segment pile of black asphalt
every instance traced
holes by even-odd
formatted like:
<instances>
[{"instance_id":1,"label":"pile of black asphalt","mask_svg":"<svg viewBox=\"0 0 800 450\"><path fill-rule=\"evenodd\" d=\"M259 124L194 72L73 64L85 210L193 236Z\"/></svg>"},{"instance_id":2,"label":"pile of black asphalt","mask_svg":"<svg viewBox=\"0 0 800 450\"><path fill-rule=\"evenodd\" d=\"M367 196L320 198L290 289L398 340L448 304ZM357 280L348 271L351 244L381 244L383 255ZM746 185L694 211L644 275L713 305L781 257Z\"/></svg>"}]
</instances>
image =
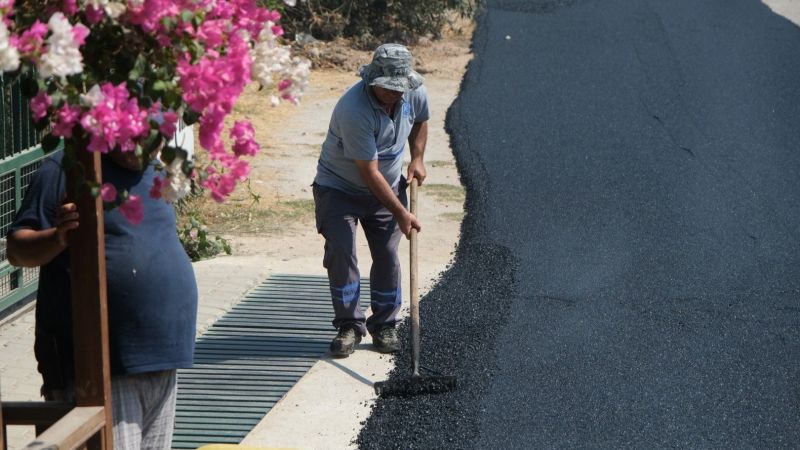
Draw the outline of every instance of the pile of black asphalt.
<instances>
[{"instance_id":1,"label":"pile of black asphalt","mask_svg":"<svg viewBox=\"0 0 800 450\"><path fill-rule=\"evenodd\" d=\"M424 364L458 378L459 386L452 394L379 399L357 440L361 449L628 448L800 448L800 190L800 29L758 0L496 0L480 15L473 42L474 56L447 121L461 177L467 189L466 215L453 265L421 303ZM390 379L401 379L409 374L408 348L403 348Z\"/></svg>"}]
</instances>

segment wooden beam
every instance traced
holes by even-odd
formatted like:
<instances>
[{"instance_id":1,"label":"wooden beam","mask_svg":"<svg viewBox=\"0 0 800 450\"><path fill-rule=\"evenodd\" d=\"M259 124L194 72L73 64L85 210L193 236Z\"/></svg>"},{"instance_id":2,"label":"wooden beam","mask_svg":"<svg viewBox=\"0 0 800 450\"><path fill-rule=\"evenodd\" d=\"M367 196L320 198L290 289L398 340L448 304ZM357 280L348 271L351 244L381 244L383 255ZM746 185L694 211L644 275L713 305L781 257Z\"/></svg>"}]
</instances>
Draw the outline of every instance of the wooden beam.
<instances>
[{"instance_id":1,"label":"wooden beam","mask_svg":"<svg viewBox=\"0 0 800 450\"><path fill-rule=\"evenodd\" d=\"M2 402L2 414L6 425L51 425L55 423L67 414L75 405L68 402L29 402Z\"/></svg>"},{"instance_id":2,"label":"wooden beam","mask_svg":"<svg viewBox=\"0 0 800 450\"><path fill-rule=\"evenodd\" d=\"M99 186L102 182L100 153L86 151L84 143L77 139L70 143L78 164L70 171L68 193L78 207L80 227L70 232L71 284L73 315L73 333L75 372L75 394L77 407L100 406L104 408L106 426L100 437L89 442L89 448L113 449L111 393L108 334L107 300L103 208L101 197L93 197L87 189L76 186L76 175L84 176L87 182Z\"/></svg>"},{"instance_id":3,"label":"wooden beam","mask_svg":"<svg viewBox=\"0 0 800 450\"><path fill-rule=\"evenodd\" d=\"M74 450L82 446L105 426L105 412L102 406L76 407L60 420L53 425L26 446L24 450Z\"/></svg>"}]
</instances>

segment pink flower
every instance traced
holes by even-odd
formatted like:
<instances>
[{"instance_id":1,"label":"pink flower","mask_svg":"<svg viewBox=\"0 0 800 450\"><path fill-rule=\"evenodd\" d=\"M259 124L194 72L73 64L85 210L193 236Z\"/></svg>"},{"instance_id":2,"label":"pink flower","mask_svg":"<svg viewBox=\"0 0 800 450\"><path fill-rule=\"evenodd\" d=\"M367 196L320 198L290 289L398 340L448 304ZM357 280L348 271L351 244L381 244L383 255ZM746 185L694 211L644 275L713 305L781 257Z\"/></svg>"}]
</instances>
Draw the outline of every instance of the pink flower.
<instances>
[{"instance_id":1,"label":"pink flower","mask_svg":"<svg viewBox=\"0 0 800 450\"><path fill-rule=\"evenodd\" d=\"M219 202L224 201L233 191L235 189L236 183L235 179L231 176L225 175L220 177L216 186L212 190L212 197Z\"/></svg>"},{"instance_id":2,"label":"pink flower","mask_svg":"<svg viewBox=\"0 0 800 450\"><path fill-rule=\"evenodd\" d=\"M238 160L230 166L230 171L229 173L232 178L239 181L245 181L250 172L250 166L248 162L242 160Z\"/></svg>"},{"instance_id":3,"label":"pink flower","mask_svg":"<svg viewBox=\"0 0 800 450\"><path fill-rule=\"evenodd\" d=\"M230 132L230 137L234 140L233 151L236 156L253 156L258 152L259 146L254 139L254 130L251 123L246 121L236 121Z\"/></svg>"},{"instance_id":4,"label":"pink flower","mask_svg":"<svg viewBox=\"0 0 800 450\"><path fill-rule=\"evenodd\" d=\"M103 19L105 15L102 8L98 8L91 5L87 5L85 11L86 18L89 24L92 25L99 23Z\"/></svg>"},{"instance_id":5,"label":"pink flower","mask_svg":"<svg viewBox=\"0 0 800 450\"><path fill-rule=\"evenodd\" d=\"M100 189L100 196L104 202L111 203L115 201L117 196L117 191L114 185L110 183L104 183Z\"/></svg>"},{"instance_id":6,"label":"pink flower","mask_svg":"<svg viewBox=\"0 0 800 450\"><path fill-rule=\"evenodd\" d=\"M37 20L33 25L22 33L18 39L17 46L21 53L38 57L41 51L44 39L48 32L49 31L47 25Z\"/></svg>"},{"instance_id":7,"label":"pink flower","mask_svg":"<svg viewBox=\"0 0 800 450\"><path fill-rule=\"evenodd\" d=\"M56 111L54 123L52 125L53 135L60 136L66 138L71 138L73 129L80 118L81 110L79 107L66 104Z\"/></svg>"},{"instance_id":8,"label":"pink flower","mask_svg":"<svg viewBox=\"0 0 800 450\"><path fill-rule=\"evenodd\" d=\"M64 13L68 15L72 15L76 14L79 10L78 8L77 1L75 0L64 0L62 9Z\"/></svg>"},{"instance_id":9,"label":"pink flower","mask_svg":"<svg viewBox=\"0 0 800 450\"><path fill-rule=\"evenodd\" d=\"M191 5L192 2L165 0L142 0L140 1L129 1L127 7L127 15L130 23L140 26L142 30L148 33L159 32L163 29L162 18L179 16L181 7L192 8L198 8L202 5Z\"/></svg>"},{"instance_id":10,"label":"pink flower","mask_svg":"<svg viewBox=\"0 0 800 450\"><path fill-rule=\"evenodd\" d=\"M153 179L153 184L150 189L149 194L150 198L156 199L160 199L162 196L163 187L167 182L165 179L159 176L155 176Z\"/></svg>"},{"instance_id":11,"label":"pink flower","mask_svg":"<svg viewBox=\"0 0 800 450\"><path fill-rule=\"evenodd\" d=\"M178 118L177 112L169 111L165 111L162 116L163 116L163 121L159 128L160 132L169 138L173 137L176 131L176 125Z\"/></svg>"},{"instance_id":12,"label":"pink flower","mask_svg":"<svg viewBox=\"0 0 800 450\"><path fill-rule=\"evenodd\" d=\"M226 26L226 21L220 20L206 20L200 27L196 36L199 40L204 41L207 48L216 48L224 43L225 30Z\"/></svg>"},{"instance_id":13,"label":"pink flower","mask_svg":"<svg viewBox=\"0 0 800 450\"><path fill-rule=\"evenodd\" d=\"M230 194L235 189L236 181L230 174L221 175L212 170L210 170L208 178L201 183L202 186L210 191L211 198L220 203L224 202ZM210 167L208 169L214 169Z\"/></svg>"},{"instance_id":14,"label":"pink flower","mask_svg":"<svg viewBox=\"0 0 800 450\"><path fill-rule=\"evenodd\" d=\"M219 111L209 111L200 119L199 126L199 138L201 145L205 148L210 150L213 149L220 140L224 125L223 120L226 113Z\"/></svg>"},{"instance_id":15,"label":"pink flower","mask_svg":"<svg viewBox=\"0 0 800 450\"><path fill-rule=\"evenodd\" d=\"M252 139L254 136L254 129L251 123L247 121L236 121L231 129L230 134L230 138L237 140Z\"/></svg>"},{"instance_id":16,"label":"pink flower","mask_svg":"<svg viewBox=\"0 0 800 450\"><path fill-rule=\"evenodd\" d=\"M163 34L159 34L156 39L159 44L163 47L169 47L172 45L172 41L169 36Z\"/></svg>"},{"instance_id":17,"label":"pink flower","mask_svg":"<svg viewBox=\"0 0 800 450\"><path fill-rule=\"evenodd\" d=\"M267 17L264 18L266 21L277 22L280 20L281 16L280 11L279 13L277 10L267 11Z\"/></svg>"},{"instance_id":18,"label":"pink flower","mask_svg":"<svg viewBox=\"0 0 800 450\"><path fill-rule=\"evenodd\" d=\"M278 90L281 91L285 90L292 86L293 82L288 79L284 79L279 82L278 86Z\"/></svg>"},{"instance_id":19,"label":"pink flower","mask_svg":"<svg viewBox=\"0 0 800 450\"><path fill-rule=\"evenodd\" d=\"M79 46L85 44L85 39L89 34L89 29L80 23L79 23L74 26L72 30L74 42Z\"/></svg>"},{"instance_id":20,"label":"pink flower","mask_svg":"<svg viewBox=\"0 0 800 450\"><path fill-rule=\"evenodd\" d=\"M129 195L126 201L122 203L119 207L120 212L128 222L134 225L138 225L142 221L144 216L142 200L138 195Z\"/></svg>"},{"instance_id":21,"label":"pink flower","mask_svg":"<svg viewBox=\"0 0 800 450\"><path fill-rule=\"evenodd\" d=\"M9 13L13 8L14 4L14 0L0 0L0 14L5 15Z\"/></svg>"},{"instance_id":22,"label":"pink flower","mask_svg":"<svg viewBox=\"0 0 800 450\"><path fill-rule=\"evenodd\" d=\"M260 148L256 142L252 140L245 141L237 142L233 145L233 152L238 156L253 156L257 153Z\"/></svg>"},{"instance_id":23,"label":"pink flower","mask_svg":"<svg viewBox=\"0 0 800 450\"><path fill-rule=\"evenodd\" d=\"M227 52L223 55L214 50L209 50L194 64L188 54L178 61L177 70L184 99L191 109L202 114L199 133L200 144L210 152L216 149L222 132L224 119L232 110L234 104L251 78L251 69L252 63L248 42L238 33L230 33L226 48ZM207 18L227 14L225 10L221 9L224 2L218 2Z\"/></svg>"},{"instance_id":24,"label":"pink flower","mask_svg":"<svg viewBox=\"0 0 800 450\"><path fill-rule=\"evenodd\" d=\"M37 121L47 116L47 112L52 103L51 99L45 91L40 92L30 100L30 107L33 118Z\"/></svg>"},{"instance_id":25,"label":"pink flower","mask_svg":"<svg viewBox=\"0 0 800 450\"><path fill-rule=\"evenodd\" d=\"M149 132L148 113L146 109L140 108L136 99L131 97L124 83L115 86L109 82L101 85L97 103L81 117L80 122L82 126L90 135L88 150L96 152L106 152L118 145L122 151L130 151L135 149L136 140Z\"/></svg>"}]
</instances>

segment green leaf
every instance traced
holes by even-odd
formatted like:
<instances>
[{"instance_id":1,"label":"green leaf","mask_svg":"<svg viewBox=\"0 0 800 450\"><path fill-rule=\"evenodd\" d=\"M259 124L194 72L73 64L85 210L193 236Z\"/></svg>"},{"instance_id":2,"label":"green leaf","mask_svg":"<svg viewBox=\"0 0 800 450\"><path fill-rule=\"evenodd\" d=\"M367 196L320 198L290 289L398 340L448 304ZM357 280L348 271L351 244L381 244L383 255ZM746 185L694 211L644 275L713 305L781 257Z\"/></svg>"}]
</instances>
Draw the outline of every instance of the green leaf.
<instances>
[{"instance_id":1,"label":"green leaf","mask_svg":"<svg viewBox=\"0 0 800 450\"><path fill-rule=\"evenodd\" d=\"M201 114L190 109L186 109L184 113L183 114L183 120L186 125L192 125L198 121L201 116Z\"/></svg>"},{"instance_id":2,"label":"green leaf","mask_svg":"<svg viewBox=\"0 0 800 450\"><path fill-rule=\"evenodd\" d=\"M161 20L162 25L163 25L167 32L171 31L174 26L175 26L176 22L175 20L169 17L163 17Z\"/></svg>"},{"instance_id":3,"label":"green leaf","mask_svg":"<svg viewBox=\"0 0 800 450\"><path fill-rule=\"evenodd\" d=\"M188 10L183 10L181 13L181 18L183 22L190 22L193 18L194 17L194 13Z\"/></svg>"},{"instance_id":4,"label":"green leaf","mask_svg":"<svg viewBox=\"0 0 800 450\"><path fill-rule=\"evenodd\" d=\"M160 146L163 139L157 129L151 129L150 133L143 143L143 148L144 152L148 155Z\"/></svg>"},{"instance_id":5,"label":"green leaf","mask_svg":"<svg viewBox=\"0 0 800 450\"><path fill-rule=\"evenodd\" d=\"M187 177L191 175L191 174L194 169L194 162L191 160L186 159L182 164L181 170Z\"/></svg>"},{"instance_id":6,"label":"green leaf","mask_svg":"<svg viewBox=\"0 0 800 450\"><path fill-rule=\"evenodd\" d=\"M227 255L231 255L232 253L232 249L227 240L221 238L223 248Z\"/></svg>"},{"instance_id":7,"label":"green leaf","mask_svg":"<svg viewBox=\"0 0 800 450\"><path fill-rule=\"evenodd\" d=\"M52 134L48 134L43 137L41 142L41 146L45 153L49 153L57 149L62 139Z\"/></svg>"},{"instance_id":8,"label":"green leaf","mask_svg":"<svg viewBox=\"0 0 800 450\"><path fill-rule=\"evenodd\" d=\"M180 95L173 89L168 89L163 95L163 104L169 108L177 109L177 106L179 106L181 99Z\"/></svg>"},{"instance_id":9,"label":"green leaf","mask_svg":"<svg viewBox=\"0 0 800 450\"><path fill-rule=\"evenodd\" d=\"M49 120L47 118L43 118L40 120L35 122L34 125L37 130L42 131L46 130L50 124Z\"/></svg>"},{"instance_id":10,"label":"green leaf","mask_svg":"<svg viewBox=\"0 0 800 450\"><path fill-rule=\"evenodd\" d=\"M51 103L53 108L56 109L60 108L62 105L67 99L64 93L58 91L51 95Z\"/></svg>"},{"instance_id":11,"label":"green leaf","mask_svg":"<svg viewBox=\"0 0 800 450\"><path fill-rule=\"evenodd\" d=\"M167 164L171 164L177 155L176 148L169 146L165 146L161 152L161 160Z\"/></svg>"},{"instance_id":12,"label":"green leaf","mask_svg":"<svg viewBox=\"0 0 800 450\"><path fill-rule=\"evenodd\" d=\"M128 74L128 79L132 81L136 81L142 78L146 75L147 65L147 61L144 55L140 53L137 57L134 63L133 67Z\"/></svg>"},{"instance_id":13,"label":"green leaf","mask_svg":"<svg viewBox=\"0 0 800 450\"><path fill-rule=\"evenodd\" d=\"M83 73L80 74L70 75L66 77L69 83L75 86L80 86L83 84L84 78L83 79L84 75Z\"/></svg>"},{"instance_id":14,"label":"green leaf","mask_svg":"<svg viewBox=\"0 0 800 450\"><path fill-rule=\"evenodd\" d=\"M23 95L27 98L32 98L38 94L39 90L39 84L34 78L30 77L25 77L21 79L20 85Z\"/></svg>"},{"instance_id":15,"label":"green leaf","mask_svg":"<svg viewBox=\"0 0 800 450\"><path fill-rule=\"evenodd\" d=\"M158 80L153 83L153 90L157 92L161 92L165 91L168 87L167 83L162 80Z\"/></svg>"}]
</instances>

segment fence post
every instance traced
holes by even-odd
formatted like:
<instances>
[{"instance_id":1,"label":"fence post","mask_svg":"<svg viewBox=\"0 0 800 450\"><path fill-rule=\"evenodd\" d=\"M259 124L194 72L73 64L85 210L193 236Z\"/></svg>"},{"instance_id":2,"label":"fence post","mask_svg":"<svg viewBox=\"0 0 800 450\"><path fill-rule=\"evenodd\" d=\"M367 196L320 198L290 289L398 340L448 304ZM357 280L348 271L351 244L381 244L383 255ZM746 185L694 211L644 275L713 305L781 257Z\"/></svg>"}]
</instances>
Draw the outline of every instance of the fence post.
<instances>
[{"instance_id":1,"label":"fence post","mask_svg":"<svg viewBox=\"0 0 800 450\"><path fill-rule=\"evenodd\" d=\"M86 189L77 189L76 175L81 175L88 181L100 184L102 179L100 153L86 151L80 140L76 139L71 150L78 164L69 173L67 190L78 208L80 226L69 234L70 248L71 285L73 312L73 336L76 386L75 390L77 406L104 406L105 425L98 435L88 442L88 449L113 449L113 443L108 330L103 208L101 198L92 196Z\"/></svg>"},{"instance_id":2,"label":"fence post","mask_svg":"<svg viewBox=\"0 0 800 450\"><path fill-rule=\"evenodd\" d=\"M6 427L5 422L2 415L2 401L0 397L0 450L5 450L7 446L5 429Z\"/></svg>"}]
</instances>

